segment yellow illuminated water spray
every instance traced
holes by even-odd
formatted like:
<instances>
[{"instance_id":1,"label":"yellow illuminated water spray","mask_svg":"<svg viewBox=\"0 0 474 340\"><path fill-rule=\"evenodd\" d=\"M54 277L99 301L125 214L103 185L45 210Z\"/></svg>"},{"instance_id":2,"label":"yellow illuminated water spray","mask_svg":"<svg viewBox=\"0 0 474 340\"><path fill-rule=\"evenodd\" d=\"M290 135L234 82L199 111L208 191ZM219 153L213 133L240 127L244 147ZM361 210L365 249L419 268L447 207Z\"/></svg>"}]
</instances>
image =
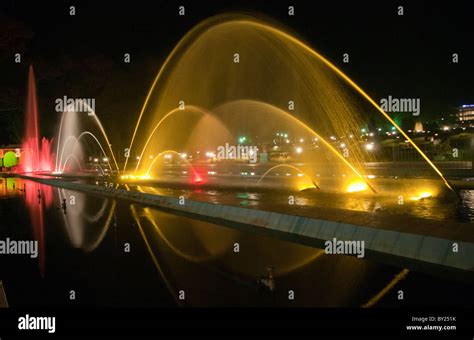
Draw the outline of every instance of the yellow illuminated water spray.
<instances>
[{"instance_id":1,"label":"yellow illuminated water spray","mask_svg":"<svg viewBox=\"0 0 474 340\"><path fill-rule=\"evenodd\" d=\"M190 39L195 33L201 31L201 36L212 28L225 25L234 24L239 24L244 25L270 33L274 36L282 38L309 53L309 55L314 57L333 72L373 106L384 118L388 120L413 147L440 177L448 188L454 191L451 185L441 172L413 141L377 103L351 79L332 63L320 54L301 41L281 30L264 23L259 22L252 18L246 17L218 16L205 21L196 26L187 33L174 48L168 56L155 78L146 98L139 115L131 140L129 149L131 150L135 141L136 135L144 114L146 110L156 86L165 75L166 71L171 64L176 61L175 57L180 50L190 47L196 47L192 43L197 41ZM351 164L329 143L323 139L321 139L325 145L341 159L362 180L374 191L375 191L360 172ZM127 158L123 169L127 168L126 167L128 159ZM292 117L296 121L301 122L298 118ZM314 129L308 128L314 133ZM304 61L309 62L306 58Z\"/></svg>"}]
</instances>

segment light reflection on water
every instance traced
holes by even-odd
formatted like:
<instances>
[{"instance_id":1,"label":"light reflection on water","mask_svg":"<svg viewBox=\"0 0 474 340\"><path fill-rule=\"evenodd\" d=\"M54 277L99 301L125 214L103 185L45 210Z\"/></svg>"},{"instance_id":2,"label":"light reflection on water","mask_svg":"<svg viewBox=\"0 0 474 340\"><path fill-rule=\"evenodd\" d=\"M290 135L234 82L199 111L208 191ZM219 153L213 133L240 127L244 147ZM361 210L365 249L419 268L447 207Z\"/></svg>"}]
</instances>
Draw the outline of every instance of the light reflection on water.
<instances>
[{"instance_id":1,"label":"light reflection on water","mask_svg":"<svg viewBox=\"0 0 474 340\"><path fill-rule=\"evenodd\" d=\"M41 219L47 227L42 232L46 234L53 232L52 224L62 228L68 246L97 256L108 247L105 240L122 228L131 226L138 233L138 224L143 231L141 244L133 244L133 247L149 247L146 251L160 269L147 275L160 275L174 293L183 288L187 293L187 304L195 306L238 305L359 306L376 294L396 275L399 270L367 261L344 256L328 256L319 250L182 217L171 215L155 209L99 198L68 190L53 188L43 185L41 190L50 191L53 199L47 206L47 214L31 216L32 219ZM342 205L347 209L363 211L377 211L385 209L389 204L383 199L375 201L371 198L352 197L346 196L337 200L334 196L315 195L311 193L300 193L295 201L297 205L333 206ZM265 206L263 202L269 197L275 200L287 200L287 196L273 193L228 193L217 191L190 192L156 188L140 187L141 191L167 194L186 193L190 198L207 196L219 204L228 201L246 202L257 207ZM269 300L268 295L258 290L257 278L266 275L266 270L269 266L273 268L276 281L277 294ZM442 212L437 215L430 211L440 206L437 200L426 200L422 202L415 202L407 208L415 214L425 213L428 217L445 218L449 215ZM474 191L461 192L464 203L472 217ZM16 194L21 197L23 193L13 190L12 182L17 189L30 181L14 179L9 181L8 195ZM291 289L298 292L298 300L290 303L284 293ZM67 205L66 212L60 208L65 198ZM27 206L39 203L26 201ZM56 246L47 243L45 248ZM72 196L75 202L71 206ZM64 260L66 265L67 253Z\"/></svg>"},{"instance_id":2,"label":"light reflection on water","mask_svg":"<svg viewBox=\"0 0 474 340\"><path fill-rule=\"evenodd\" d=\"M462 204L460 205L461 211L460 213L462 217L463 217L467 216L470 221L474 221L474 190L461 190L459 193L462 199Z\"/></svg>"},{"instance_id":3,"label":"light reflection on water","mask_svg":"<svg viewBox=\"0 0 474 340\"><path fill-rule=\"evenodd\" d=\"M211 194L207 192L185 191L191 199L224 204L245 206L267 210L283 211L291 213L291 208L288 204L289 195L294 195L294 206L324 209L338 209L363 212L413 216L419 218L463 222L474 222L474 190L464 190L459 192L463 202L458 202L455 197L446 199L436 197L422 200L405 199L400 205L398 196L378 195L380 196L364 195L338 194L319 192L301 192L292 194L273 192L267 192L257 193L253 192L245 193L223 192L216 194Z\"/></svg>"}]
</instances>

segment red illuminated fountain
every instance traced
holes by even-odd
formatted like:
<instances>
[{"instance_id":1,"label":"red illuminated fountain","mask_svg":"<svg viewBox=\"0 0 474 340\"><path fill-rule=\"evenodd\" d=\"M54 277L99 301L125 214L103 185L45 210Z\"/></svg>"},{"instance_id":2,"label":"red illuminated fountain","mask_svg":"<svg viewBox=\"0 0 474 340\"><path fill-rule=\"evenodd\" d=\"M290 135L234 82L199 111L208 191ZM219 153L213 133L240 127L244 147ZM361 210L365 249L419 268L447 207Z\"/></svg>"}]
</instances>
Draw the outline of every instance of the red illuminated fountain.
<instances>
[{"instance_id":1,"label":"red illuminated fountain","mask_svg":"<svg viewBox=\"0 0 474 340\"><path fill-rule=\"evenodd\" d=\"M41 146L40 143L38 116L38 109L36 85L33 68L30 64L29 70L28 81L27 97L25 115L25 130L22 142L23 153L21 156L21 169L25 172L51 172L54 166L53 163L53 156L51 152L51 141L45 138L41 138Z\"/></svg>"},{"instance_id":2,"label":"red illuminated fountain","mask_svg":"<svg viewBox=\"0 0 474 340\"><path fill-rule=\"evenodd\" d=\"M34 74L32 65L29 68L27 97L25 113L25 130L22 142L22 146L23 152L21 156L20 164L22 171L30 173L49 172L53 170L53 156L51 152L51 141L45 138L41 138L41 146L40 142L38 116L38 110L36 86ZM45 255L44 251L45 247L43 218L44 212L44 207L49 208L52 204L53 199L52 188L32 181L26 181L24 185L24 191L26 203L30 214L34 237L38 242L39 250L39 254L38 263L41 275L44 276L45 268Z\"/></svg>"}]
</instances>

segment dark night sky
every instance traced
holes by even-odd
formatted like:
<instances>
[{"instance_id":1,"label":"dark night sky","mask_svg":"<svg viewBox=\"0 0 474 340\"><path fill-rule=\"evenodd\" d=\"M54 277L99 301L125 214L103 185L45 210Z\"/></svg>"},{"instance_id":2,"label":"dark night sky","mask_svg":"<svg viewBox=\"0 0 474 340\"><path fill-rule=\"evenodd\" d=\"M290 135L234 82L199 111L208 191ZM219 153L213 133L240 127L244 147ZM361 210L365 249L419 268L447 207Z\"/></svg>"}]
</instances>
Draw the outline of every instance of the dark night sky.
<instances>
[{"instance_id":1,"label":"dark night sky","mask_svg":"<svg viewBox=\"0 0 474 340\"><path fill-rule=\"evenodd\" d=\"M451 112L460 104L474 103L474 49L472 15L474 8L473 1L447 1L438 3L431 1L326 1L324 5L316 1L242 1L154 1L146 0L124 1L40 1L2 0L0 9L0 144L16 142L22 131L22 114L25 97L28 64L34 64L37 77L43 132L50 136L53 132L57 118L54 108L54 99L64 95L103 98L97 101L97 111L105 122L128 116L136 117L149 87L165 57L188 30L203 19L216 14L231 11L255 13L276 21L307 42L337 65L376 99L390 95L397 97L421 98L422 117L431 118ZM123 130L112 131L116 138L130 139L131 127L126 125ZM122 62L124 52L132 53L132 63L128 65ZM179 5L186 5L186 17L179 17L176 10ZM23 61L20 65L13 62L13 54L22 52ZM296 6L296 16L287 16L287 8L289 4ZM460 64L452 64L451 55L455 52L460 54ZM69 5L76 5L77 13L75 17L68 16ZM350 53L350 64L342 64L342 54L346 52ZM405 5L405 16L397 16L397 5Z\"/></svg>"}]
</instances>

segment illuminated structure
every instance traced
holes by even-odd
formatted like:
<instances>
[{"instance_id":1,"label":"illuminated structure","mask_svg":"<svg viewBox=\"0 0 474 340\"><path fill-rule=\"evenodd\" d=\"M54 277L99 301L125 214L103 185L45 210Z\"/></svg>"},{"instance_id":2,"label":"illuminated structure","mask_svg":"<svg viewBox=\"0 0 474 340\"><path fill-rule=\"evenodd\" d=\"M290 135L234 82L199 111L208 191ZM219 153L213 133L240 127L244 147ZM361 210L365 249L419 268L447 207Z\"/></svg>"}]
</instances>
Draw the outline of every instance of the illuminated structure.
<instances>
[{"instance_id":1,"label":"illuminated structure","mask_svg":"<svg viewBox=\"0 0 474 340\"><path fill-rule=\"evenodd\" d=\"M462 105L462 106L458 108L458 111L456 115L457 121L461 124L465 126L466 125L470 127L474 127L474 105Z\"/></svg>"},{"instance_id":2,"label":"illuminated structure","mask_svg":"<svg viewBox=\"0 0 474 340\"><path fill-rule=\"evenodd\" d=\"M21 157L18 156L20 156L22 151L20 146L12 145L4 147L0 147L0 168L6 168L8 169L14 167L20 163Z\"/></svg>"}]
</instances>

